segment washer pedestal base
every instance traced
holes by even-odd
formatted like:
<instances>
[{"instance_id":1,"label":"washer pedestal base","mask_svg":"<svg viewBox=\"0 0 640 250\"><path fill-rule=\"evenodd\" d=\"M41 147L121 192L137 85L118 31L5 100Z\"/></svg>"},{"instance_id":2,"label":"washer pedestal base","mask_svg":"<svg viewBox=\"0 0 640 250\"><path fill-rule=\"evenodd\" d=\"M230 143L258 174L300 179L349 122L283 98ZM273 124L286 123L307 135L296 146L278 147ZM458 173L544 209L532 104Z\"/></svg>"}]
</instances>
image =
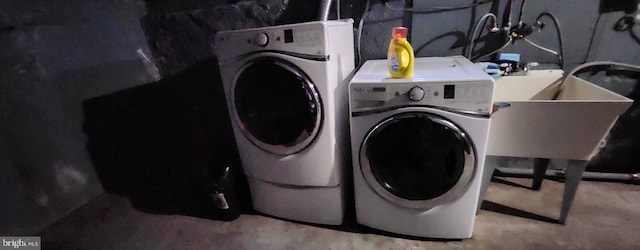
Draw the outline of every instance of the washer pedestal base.
<instances>
[{"instance_id":1,"label":"washer pedestal base","mask_svg":"<svg viewBox=\"0 0 640 250\"><path fill-rule=\"evenodd\" d=\"M252 198L253 206L256 211L277 217L293 220L312 223L331 225L338 225L342 224L344 211L344 205L341 186L325 187L309 187L286 185L278 185L247 177L248 182Z\"/></svg>"}]
</instances>

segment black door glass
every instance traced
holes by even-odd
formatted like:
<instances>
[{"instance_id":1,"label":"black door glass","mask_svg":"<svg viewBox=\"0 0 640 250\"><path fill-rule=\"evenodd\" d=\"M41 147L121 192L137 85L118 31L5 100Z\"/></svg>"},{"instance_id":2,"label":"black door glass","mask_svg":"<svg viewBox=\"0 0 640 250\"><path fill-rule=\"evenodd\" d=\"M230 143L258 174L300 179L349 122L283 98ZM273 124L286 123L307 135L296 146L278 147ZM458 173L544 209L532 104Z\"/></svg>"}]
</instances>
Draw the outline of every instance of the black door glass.
<instances>
[{"instance_id":1,"label":"black door glass","mask_svg":"<svg viewBox=\"0 0 640 250\"><path fill-rule=\"evenodd\" d=\"M237 79L235 89L235 101L236 111L244 127L257 139L267 144L276 145L293 146L312 135L318 119L319 106L312 89L303 73L294 66L278 59L260 59L255 61L242 72Z\"/></svg>"},{"instance_id":2,"label":"black door glass","mask_svg":"<svg viewBox=\"0 0 640 250\"><path fill-rule=\"evenodd\" d=\"M442 195L452 188L459 180L464 169L466 143L457 136L455 131L439 123L433 121L425 114L416 114L409 116L405 116L389 122L375 130L367 140L366 156L369 160L371 171L378 182L390 193L407 200L426 200L435 198Z\"/></svg>"}]
</instances>

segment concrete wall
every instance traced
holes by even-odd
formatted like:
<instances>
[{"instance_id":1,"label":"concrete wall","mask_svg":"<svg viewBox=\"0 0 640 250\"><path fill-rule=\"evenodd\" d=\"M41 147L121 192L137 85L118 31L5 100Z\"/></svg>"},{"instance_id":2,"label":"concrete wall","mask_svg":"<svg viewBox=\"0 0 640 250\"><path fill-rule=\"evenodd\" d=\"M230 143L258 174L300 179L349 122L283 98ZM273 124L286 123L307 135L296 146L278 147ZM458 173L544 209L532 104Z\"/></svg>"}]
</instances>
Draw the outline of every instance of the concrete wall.
<instances>
[{"instance_id":1,"label":"concrete wall","mask_svg":"<svg viewBox=\"0 0 640 250\"><path fill-rule=\"evenodd\" d=\"M213 52L216 47L214 37L217 31L243 29L276 25L283 14L288 19L299 19L299 14L314 14L308 12L308 6L313 6L312 12L318 4L311 5L314 1L298 6L302 1L276 0L246 1L236 1L232 5L226 1L184 1L180 3L168 3L169 1L147 1L148 11L142 21L142 25L159 69L163 75L174 74L198 62L215 56ZM296 8L300 13L285 12Z\"/></svg>"},{"instance_id":2,"label":"concrete wall","mask_svg":"<svg viewBox=\"0 0 640 250\"><path fill-rule=\"evenodd\" d=\"M85 147L86 139L82 131L83 118L81 102L85 99L152 81L150 75L138 54L137 49L150 55L139 21L146 7L142 1L36 1L0 1L0 100L0 188L0 235L15 235L36 234L46 226L100 194L102 190Z\"/></svg>"}]
</instances>

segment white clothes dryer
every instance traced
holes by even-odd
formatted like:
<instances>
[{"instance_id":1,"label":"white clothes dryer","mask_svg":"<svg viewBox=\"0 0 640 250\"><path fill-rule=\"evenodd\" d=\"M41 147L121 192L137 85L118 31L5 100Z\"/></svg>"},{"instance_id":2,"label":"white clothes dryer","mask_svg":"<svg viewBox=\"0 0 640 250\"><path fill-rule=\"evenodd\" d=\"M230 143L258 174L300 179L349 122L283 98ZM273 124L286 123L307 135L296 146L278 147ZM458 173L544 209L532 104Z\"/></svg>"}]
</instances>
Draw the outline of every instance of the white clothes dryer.
<instances>
[{"instance_id":1,"label":"white clothes dryer","mask_svg":"<svg viewBox=\"0 0 640 250\"><path fill-rule=\"evenodd\" d=\"M383 60L368 60L355 75L349 86L350 100L350 119L356 215L359 224L394 233L421 237L458 239L471 237L479 196L489 129L494 80L481 69L463 57L436 57L432 58L416 58L414 78L410 79L388 79L387 63Z\"/></svg>"},{"instance_id":2,"label":"white clothes dryer","mask_svg":"<svg viewBox=\"0 0 640 250\"><path fill-rule=\"evenodd\" d=\"M354 69L353 19L334 21L320 21L233 31L219 32L216 36L217 53L224 88L239 153L248 182L255 210L273 216L300 221L323 224L337 225L342 223L344 210L343 183L343 169L349 162L348 107L347 83L345 79Z\"/></svg>"}]
</instances>

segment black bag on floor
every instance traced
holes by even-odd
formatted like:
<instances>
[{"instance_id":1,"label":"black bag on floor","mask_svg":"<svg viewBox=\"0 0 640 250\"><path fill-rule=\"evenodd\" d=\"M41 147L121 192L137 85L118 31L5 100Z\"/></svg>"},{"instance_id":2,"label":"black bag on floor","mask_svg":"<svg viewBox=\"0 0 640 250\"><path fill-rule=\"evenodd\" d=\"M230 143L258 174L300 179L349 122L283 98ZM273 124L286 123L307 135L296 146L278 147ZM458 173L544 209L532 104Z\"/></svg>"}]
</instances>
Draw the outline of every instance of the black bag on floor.
<instances>
[{"instance_id":1,"label":"black bag on floor","mask_svg":"<svg viewBox=\"0 0 640 250\"><path fill-rule=\"evenodd\" d=\"M214 58L200 63L180 73L149 84L86 100L82 103L85 117L84 128L88 138L87 147L99 178L106 191L129 196L135 207L146 212L169 214L182 214L224 220L235 219L240 211L246 211L250 203L246 185L237 152L217 63ZM228 207L220 205L222 195Z\"/></svg>"}]
</instances>

